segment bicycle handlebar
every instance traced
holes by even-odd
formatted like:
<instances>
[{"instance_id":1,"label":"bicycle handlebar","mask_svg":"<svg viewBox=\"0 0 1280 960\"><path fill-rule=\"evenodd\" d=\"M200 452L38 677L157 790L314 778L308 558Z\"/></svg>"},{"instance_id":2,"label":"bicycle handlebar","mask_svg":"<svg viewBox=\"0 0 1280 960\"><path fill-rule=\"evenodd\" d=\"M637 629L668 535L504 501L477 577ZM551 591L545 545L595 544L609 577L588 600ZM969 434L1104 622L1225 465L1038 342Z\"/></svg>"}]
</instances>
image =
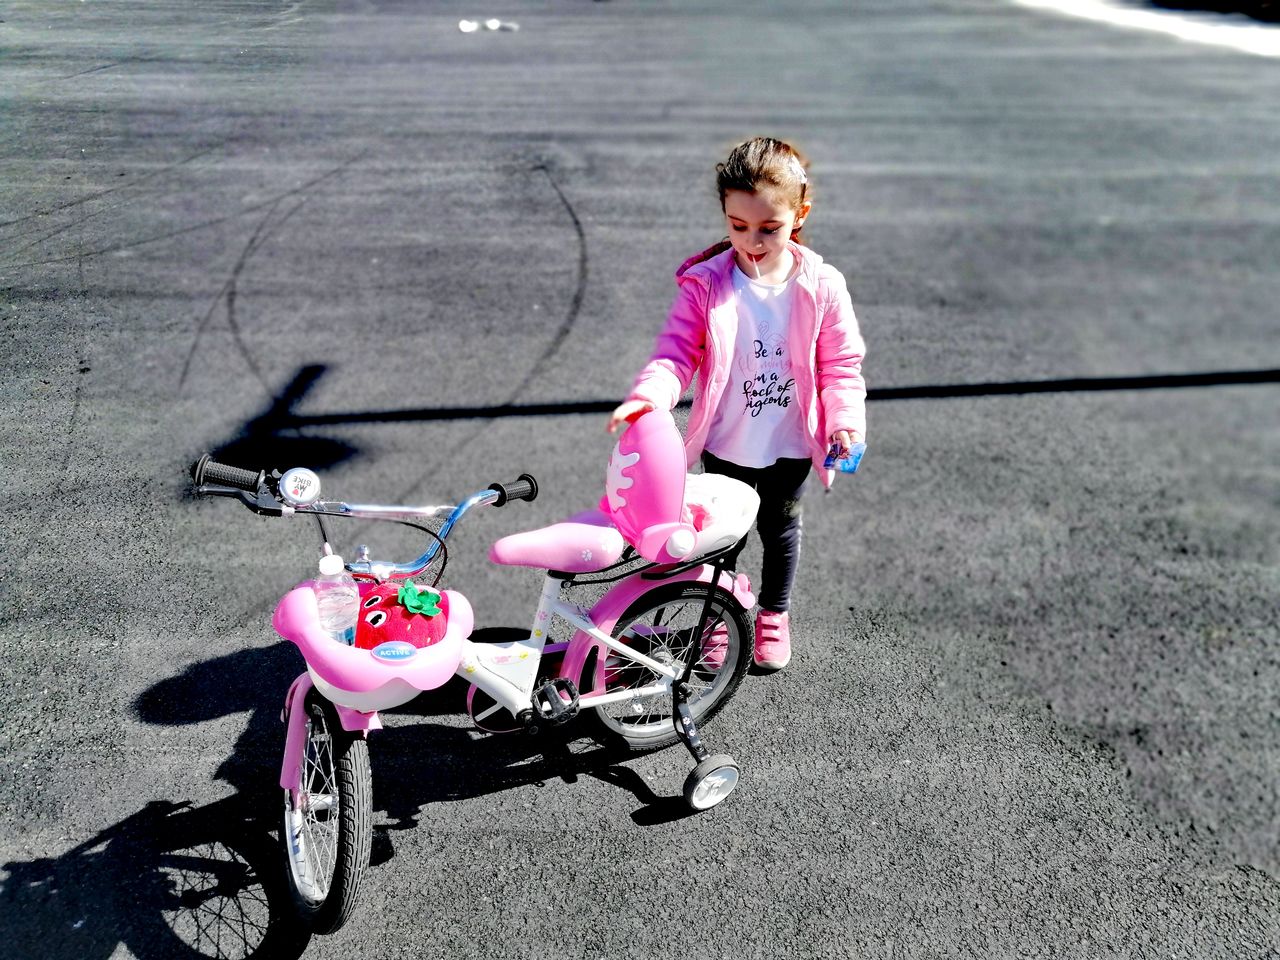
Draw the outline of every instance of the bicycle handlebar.
<instances>
[{"instance_id":1,"label":"bicycle handlebar","mask_svg":"<svg viewBox=\"0 0 1280 960\"><path fill-rule=\"evenodd\" d=\"M256 492L265 477L262 471L255 472L217 462L213 460L210 454L204 454L192 465L191 472L192 478L198 487L210 483L219 484L250 492Z\"/></svg>"},{"instance_id":2,"label":"bicycle handlebar","mask_svg":"<svg viewBox=\"0 0 1280 960\"><path fill-rule=\"evenodd\" d=\"M522 500L531 501L535 499L538 493L538 486L536 481L530 474L521 474L516 481L507 484L493 483L487 489L496 491L499 495L493 506L501 507L511 500Z\"/></svg>"},{"instance_id":3,"label":"bicycle handlebar","mask_svg":"<svg viewBox=\"0 0 1280 960\"><path fill-rule=\"evenodd\" d=\"M538 484L530 474L521 474L514 482L495 483L471 496L456 506L445 505L416 507L357 504L316 499L305 503L284 498L280 490L281 473L277 472L254 471L219 463L206 453L192 465L191 474L199 495L235 496L257 513L271 515L307 514L405 522L447 516L437 534L438 538L423 555L408 563L364 561L346 565L353 572L371 574L381 579L416 575L428 566L455 523L472 507L483 504L502 506L512 500L532 501L538 494Z\"/></svg>"}]
</instances>

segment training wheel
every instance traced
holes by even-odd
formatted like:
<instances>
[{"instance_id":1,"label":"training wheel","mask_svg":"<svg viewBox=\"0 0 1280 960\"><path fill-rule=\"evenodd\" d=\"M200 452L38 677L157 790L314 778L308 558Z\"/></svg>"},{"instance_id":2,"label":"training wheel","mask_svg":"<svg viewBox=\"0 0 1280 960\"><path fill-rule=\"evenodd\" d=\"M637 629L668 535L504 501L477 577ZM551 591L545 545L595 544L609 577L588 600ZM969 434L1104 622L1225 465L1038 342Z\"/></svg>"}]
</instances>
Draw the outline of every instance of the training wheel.
<instances>
[{"instance_id":1,"label":"training wheel","mask_svg":"<svg viewBox=\"0 0 1280 960\"><path fill-rule=\"evenodd\" d=\"M739 777L739 769L732 757L722 754L711 756L699 762L687 778L684 785L684 797L689 806L696 811L705 810L715 806L728 797L736 787Z\"/></svg>"}]
</instances>

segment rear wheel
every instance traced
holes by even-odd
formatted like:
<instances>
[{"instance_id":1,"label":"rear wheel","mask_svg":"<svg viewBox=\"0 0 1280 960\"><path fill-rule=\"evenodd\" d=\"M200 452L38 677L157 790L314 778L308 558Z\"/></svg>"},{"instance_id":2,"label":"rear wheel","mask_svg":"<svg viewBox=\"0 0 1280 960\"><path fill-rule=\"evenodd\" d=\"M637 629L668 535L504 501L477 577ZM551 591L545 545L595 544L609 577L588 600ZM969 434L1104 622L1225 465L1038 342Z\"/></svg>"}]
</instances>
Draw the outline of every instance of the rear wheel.
<instances>
[{"instance_id":1,"label":"rear wheel","mask_svg":"<svg viewBox=\"0 0 1280 960\"><path fill-rule=\"evenodd\" d=\"M618 620L612 635L654 660L682 671L691 658L696 661L689 681L689 705L696 721L709 720L728 701L742 680L752 657L753 627L744 610L731 593L719 587L693 581L658 586L636 599ZM636 751L652 750L677 742L672 716L672 684L653 669L611 651L604 651L584 680L593 692L632 692L633 696L594 708L602 742L621 743ZM698 634L709 593L711 602L708 625Z\"/></svg>"},{"instance_id":2,"label":"rear wheel","mask_svg":"<svg viewBox=\"0 0 1280 960\"><path fill-rule=\"evenodd\" d=\"M351 914L362 878L370 860L372 832L371 778L366 739L343 729L334 706L314 689L309 691L303 704L294 708L306 710L306 735L297 784L284 791L282 840L289 869L290 885L299 910L317 933L332 933L341 927Z\"/></svg>"}]
</instances>

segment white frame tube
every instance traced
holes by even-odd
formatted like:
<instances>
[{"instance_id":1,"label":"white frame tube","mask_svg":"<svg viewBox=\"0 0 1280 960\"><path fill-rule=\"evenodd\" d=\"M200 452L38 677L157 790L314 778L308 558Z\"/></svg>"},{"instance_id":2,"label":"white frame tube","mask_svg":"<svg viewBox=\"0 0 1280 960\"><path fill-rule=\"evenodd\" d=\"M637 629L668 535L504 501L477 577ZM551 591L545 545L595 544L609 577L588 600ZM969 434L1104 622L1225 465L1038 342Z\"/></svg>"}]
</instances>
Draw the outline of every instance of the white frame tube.
<instances>
[{"instance_id":1,"label":"white frame tube","mask_svg":"<svg viewBox=\"0 0 1280 960\"><path fill-rule=\"evenodd\" d=\"M589 617L583 608L562 599L560 593L566 582L548 575L544 580L541 597L527 638L500 644L478 644L468 639L463 642L463 656L455 674L481 689L515 717L523 710L532 708L532 689L546 644L549 624L557 618L586 633L614 652L659 674L662 680L641 688L614 693L588 694L581 697L580 706L595 706L668 692L682 671L640 653L601 630ZM481 717L491 715L495 708L489 708Z\"/></svg>"}]
</instances>

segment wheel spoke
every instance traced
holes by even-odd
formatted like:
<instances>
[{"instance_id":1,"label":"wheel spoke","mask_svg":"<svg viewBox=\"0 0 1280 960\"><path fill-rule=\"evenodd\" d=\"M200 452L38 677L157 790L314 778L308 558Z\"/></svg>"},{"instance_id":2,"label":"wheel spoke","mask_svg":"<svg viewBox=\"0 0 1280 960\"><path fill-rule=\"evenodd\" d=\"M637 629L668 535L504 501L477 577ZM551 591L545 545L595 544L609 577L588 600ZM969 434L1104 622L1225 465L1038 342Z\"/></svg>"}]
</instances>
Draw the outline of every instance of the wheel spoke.
<instances>
[{"instance_id":1,"label":"wheel spoke","mask_svg":"<svg viewBox=\"0 0 1280 960\"><path fill-rule=\"evenodd\" d=\"M632 617L619 622L615 635L637 651L682 673L690 660L700 661L703 656L702 638L719 629L723 651L720 665L713 667L696 661L688 679L689 702L697 717L723 699L741 676L740 651L749 640L740 610L730 616L726 596L713 595L708 626L700 631L707 600L706 586L684 585L675 596L669 587L665 599L637 611ZM663 694L646 694L601 705L596 711L608 728L625 736L634 746L674 738L670 685ZM596 683L612 693L651 687L663 679L649 668L618 653L608 653L596 669Z\"/></svg>"},{"instance_id":2,"label":"wheel spoke","mask_svg":"<svg viewBox=\"0 0 1280 960\"><path fill-rule=\"evenodd\" d=\"M320 903L329 895L337 855L339 799L336 781L336 766L333 739L327 727L323 711L313 706L307 719L306 740L299 780L300 795L297 799L298 809L286 812L286 829L290 830L292 843L298 848L298 855L291 855L291 864L299 891L308 901Z\"/></svg>"}]
</instances>

